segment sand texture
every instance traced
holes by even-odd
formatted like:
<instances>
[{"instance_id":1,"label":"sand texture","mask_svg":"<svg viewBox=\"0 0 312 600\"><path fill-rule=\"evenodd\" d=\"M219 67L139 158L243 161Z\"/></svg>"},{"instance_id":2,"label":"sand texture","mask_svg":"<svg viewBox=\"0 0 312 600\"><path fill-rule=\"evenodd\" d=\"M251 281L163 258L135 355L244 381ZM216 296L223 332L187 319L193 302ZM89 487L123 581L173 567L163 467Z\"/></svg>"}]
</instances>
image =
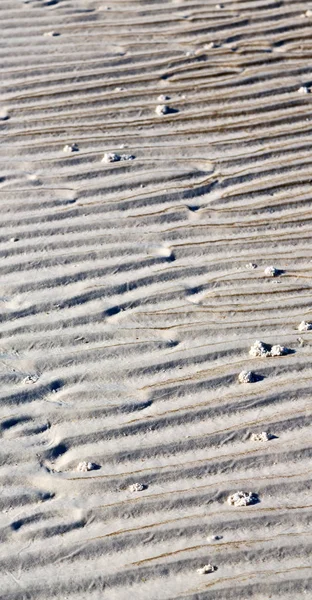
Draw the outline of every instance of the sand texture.
<instances>
[{"instance_id":1,"label":"sand texture","mask_svg":"<svg viewBox=\"0 0 312 600\"><path fill-rule=\"evenodd\" d=\"M221 4L206 0L1 0L0 181L1 324L0 401L0 600L312 600L311 549L311 501L312 195L312 5L298 0L227 0Z\"/></svg>"}]
</instances>

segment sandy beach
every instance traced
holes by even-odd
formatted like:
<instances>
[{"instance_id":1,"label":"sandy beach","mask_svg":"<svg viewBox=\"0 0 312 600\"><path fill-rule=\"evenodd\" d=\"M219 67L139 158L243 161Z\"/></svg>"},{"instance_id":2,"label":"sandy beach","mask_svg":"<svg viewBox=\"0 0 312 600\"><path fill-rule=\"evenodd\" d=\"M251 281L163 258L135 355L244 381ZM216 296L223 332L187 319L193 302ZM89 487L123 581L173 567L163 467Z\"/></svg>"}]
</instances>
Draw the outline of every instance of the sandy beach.
<instances>
[{"instance_id":1,"label":"sandy beach","mask_svg":"<svg viewBox=\"0 0 312 600\"><path fill-rule=\"evenodd\" d=\"M312 599L311 540L312 211L311 204L312 5L301 1L249 0L227 1L195 0L1 0L0 185L1 322L0 401L0 600L293 600Z\"/></svg>"}]
</instances>

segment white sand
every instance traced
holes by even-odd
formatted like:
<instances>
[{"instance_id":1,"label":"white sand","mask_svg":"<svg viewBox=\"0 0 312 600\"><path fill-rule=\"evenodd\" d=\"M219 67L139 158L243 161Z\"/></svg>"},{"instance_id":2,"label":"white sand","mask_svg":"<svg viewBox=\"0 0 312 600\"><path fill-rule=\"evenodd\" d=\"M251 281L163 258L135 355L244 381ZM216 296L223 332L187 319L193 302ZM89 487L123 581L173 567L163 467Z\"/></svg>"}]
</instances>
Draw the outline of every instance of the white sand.
<instances>
[{"instance_id":1,"label":"white sand","mask_svg":"<svg viewBox=\"0 0 312 600\"><path fill-rule=\"evenodd\" d=\"M1 5L0 178L1 228L1 395L0 600L234 600L312 599L309 527L311 508L310 475L311 337L311 314L311 93L297 93L300 88L311 89L311 7L305 2L263 0L207 1L2 0ZM258 495L259 503L237 507L226 502L230 495L247 489ZM255 340L263 340L275 357L248 354ZM260 376L250 385L240 385L238 374L251 371ZM267 444L251 438L260 432L275 433ZM214 564L218 569L200 578L197 569ZM278 270L278 276L264 275L270 264ZM105 160L110 154L136 159ZM133 484L144 485L144 490L131 492ZM167 106L166 114L154 112L158 106Z\"/></svg>"}]
</instances>

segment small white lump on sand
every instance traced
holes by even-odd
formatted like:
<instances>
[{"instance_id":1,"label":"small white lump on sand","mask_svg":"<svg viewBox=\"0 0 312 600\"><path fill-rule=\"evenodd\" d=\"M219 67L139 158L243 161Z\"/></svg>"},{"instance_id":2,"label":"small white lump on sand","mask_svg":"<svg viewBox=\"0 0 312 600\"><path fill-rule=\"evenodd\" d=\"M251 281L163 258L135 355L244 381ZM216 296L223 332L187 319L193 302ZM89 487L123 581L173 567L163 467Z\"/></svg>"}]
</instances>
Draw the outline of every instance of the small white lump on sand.
<instances>
[{"instance_id":1,"label":"small white lump on sand","mask_svg":"<svg viewBox=\"0 0 312 600\"><path fill-rule=\"evenodd\" d=\"M249 353L251 357L273 357L285 355L289 353L289 349L283 346L279 345L274 345L272 346L258 340L251 346Z\"/></svg>"},{"instance_id":2,"label":"small white lump on sand","mask_svg":"<svg viewBox=\"0 0 312 600\"><path fill-rule=\"evenodd\" d=\"M35 375L28 375L24 380L24 384L30 385L28 384L34 384L38 381L39 377Z\"/></svg>"},{"instance_id":3,"label":"small white lump on sand","mask_svg":"<svg viewBox=\"0 0 312 600\"><path fill-rule=\"evenodd\" d=\"M279 274L279 270L273 266L269 266L265 268L264 273L267 276L271 277L275 277Z\"/></svg>"},{"instance_id":4,"label":"small white lump on sand","mask_svg":"<svg viewBox=\"0 0 312 600\"><path fill-rule=\"evenodd\" d=\"M271 347L270 356L274 357L275 356L282 356L287 354L288 353L288 349L286 347L279 345L274 345Z\"/></svg>"},{"instance_id":5,"label":"small white lump on sand","mask_svg":"<svg viewBox=\"0 0 312 600\"><path fill-rule=\"evenodd\" d=\"M298 329L301 332L303 332L307 331L312 330L312 323L304 321L303 321L299 324Z\"/></svg>"},{"instance_id":6,"label":"small white lump on sand","mask_svg":"<svg viewBox=\"0 0 312 600\"><path fill-rule=\"evenodd\" d=\"M135 156L133 155L127 154L123 154L119 156L121 161L126 161L130 160L131 161L135 159Z\"/></svg>"},{"instance_id":7,"label":"small white lump on sand","mask_svg":"<svg viewBox=\"0 0 312 600\"><path fill-rule=\"evenodd\" d=\"M158 99L159 101L164 102L170 100L170 96L162 94L158 97Z\"/></svg>"},{"instance_id":8,"label":"small white lump on sand","mask_svg":"<svg viewBox=\"0 0 312 600\"><path fill-rule=\"evenodd\" d=\"M103 157L102 162L109 163L117 162L121 161L134 160L135 156L128 154L122 154L120 155L116 153L105 153Z\"/></svg>"},{"instance_id":9,"label":"small white lump on sand","mask_svg":"<svg viewBox=\"0 0 312 600\"><path fill-rule=\"evenodd\" d=\"M7 109L3 107L0 107L0 120L8 120L9 118L9 114Z\"/></svg>"},{"instance_id":10,"label":"small white lump on sand","mask_svg":"<svg viewBox=\"0 0 312 600\"><path fill-rule=\"evenodd\" d=\"M251 347L249 352L250 356L255 357L265 357L270 356L270 345L266 344L261 341L257 340Z\"/></svg>"},{"instance_id":11,"label":"small white lump on sand","mask_svg":"<svg viewBox=\"0 0 312 600\"><path fill-rule=\"evenodd\" d=\"M212 573L212 572L216 571L216 567L210 564L206 565L201 568L197 569L197 573L201 575L206 574Z\"/></svg>"},{"instance_id":12,"label":"small white lump on sand","mask_svg":"<svg viewBox=\"0 0 312 600\"><path fill-rule=\"evenodd\" d=\"M50 32L46 32L42 35L46 36L51 37L58 37L60 34L58 32L52 31L48 31Z\"/></svg>"},{"instance_id":13,"label":"small white lump on sand","mask_svg":"<svg viewBox=\"0 0 312 600\"><path fill-rule=\"evenodd\" d=\"M155 110L156 114L160 116L168 114L170 111L170 110L169 106L165 105L158 105Z\"/></svg>"},{"instance_id":14,"label":"small white lump on sand","mask_svg":"<svg viewBox=\"0 0 312 600\"><path fill-rule=\"evenodd\" d=\"M251 440L255 442L266 442L272 439L273 436L270 433L266 432L263 432L259 433L252 433L251 436Z\"/></svg>"},{"instance_id":15,"label":"small white lump on sand","mask_svg":"<svg viewBox=\"0 0 312 600\"><path fill-rule=\"evenodd\" d=\"M306 94L310 93L310 89L306 86L301 86L298 90L298 92L302 94Z\"/></svg>"},{"instance_id":16,"label":"small white lump on sand","mask_svg":"<svg viewBox=\"0 0 312 600\"><path fill-rule=\"evenodd\" d=\"M103 157L102 162L110 163L115 162L121 161L120 160L120 155L119 155L115 153L105 153Z\"/></svg>"},{"instance_id":17,"label":"small white lump on sand","mask_svg":"<svg viewBox=\"0 0 312 600\"><path fill-rule=\"evenodd\" d=\"M144 490L147 486L143 484L137 483L135 483L129 486L129 490L134 493L135 492L139 492Z\"/></svg>"},{"instance_id":18,"label":"small white lump on sand","mask_svg":"<svg viewBox=\"0 0 312 600\"><path fill-rule=\"evenodd\" d=\"M252 492L248 492L238 491L228 497L228 503L233 506L238 507L246 506L254 504L258 502L258 495Z\"/></svg>"},{"instance_id":19,"label":"small white lump on sand","mask_svg":"<svg viewBox=\"0 0 312 600\"><path fill-rule=\"evenodd\" d=\"M96 466L95 465L95 464L91 462L83 461L84 462L80 462L77 466L77 471L80 472L86 472L94 470Z\"/></svg>"},{"instance_id":20,"label":"small white lump on sand","mask_svg":"<svg viewBox=\"0 0 312 600\"><path fill-rule=\"evenodd\" d=\"M75 143L71 144L68 144L64 146L63 151L66 152L75 152L79 151L79 148L77 144Z\"/></svg>"},{"instance_id":21,"label":"small white lump on sand","mask_svg":"<svg viewBox=\"0 0 312 600\"><path fill-rule=\"evenodd\" d=\"M248 263L247 265L246 263L246 267L247 269L251 269L253 270L257 268L257 264L255 263Z\"/></svg>"},{"instance_id":22,"label":"small white lump on sand","mask_svg":"<svg viewBox=\"0 0 312 600\"><path fill-rule=\"evenodd\" d=\"M243 384L247 383L251 383L255 382L256 378L255 373L254 373L251 371L243 371L238 375L238 379L239 383L243 383Z\"/></svg>"}]
</instances>

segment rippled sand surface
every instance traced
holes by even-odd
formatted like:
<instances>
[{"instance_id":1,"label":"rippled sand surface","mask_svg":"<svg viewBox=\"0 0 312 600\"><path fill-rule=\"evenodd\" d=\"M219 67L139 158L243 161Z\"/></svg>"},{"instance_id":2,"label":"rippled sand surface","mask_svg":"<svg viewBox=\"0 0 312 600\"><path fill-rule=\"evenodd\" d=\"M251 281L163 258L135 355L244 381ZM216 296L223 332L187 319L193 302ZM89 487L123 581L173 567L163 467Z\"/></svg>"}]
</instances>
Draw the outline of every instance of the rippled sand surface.
<instances>
[{"instance_id":1,"label":"rippled sand surface","mask_svg":"<svg viewBox=\"0 0 312 600\"><path fill-rule=\"evenodd\" d=\"M0 600L255 600L312 598L311 559L311 349L312 339L311 166L312 6L300 1L242 0L217 4L209 0L44 0L1 0L0 183L1 314L0 375L1 494L0 499Z\"/></svg>"}]
</instances>

